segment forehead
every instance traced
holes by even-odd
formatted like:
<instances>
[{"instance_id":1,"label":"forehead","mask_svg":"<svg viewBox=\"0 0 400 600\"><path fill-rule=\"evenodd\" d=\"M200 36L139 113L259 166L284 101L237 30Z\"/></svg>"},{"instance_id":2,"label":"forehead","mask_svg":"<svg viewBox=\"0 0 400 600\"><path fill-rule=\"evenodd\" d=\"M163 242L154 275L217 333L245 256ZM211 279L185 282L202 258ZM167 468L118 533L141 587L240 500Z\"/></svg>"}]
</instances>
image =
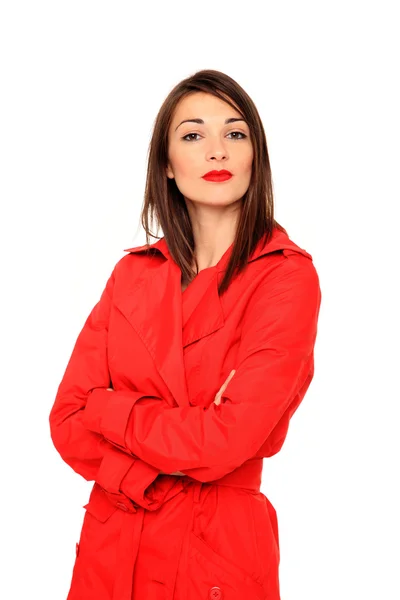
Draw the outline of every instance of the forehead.
<instances>
[{"instance_id":1,"label":"forehead","mask_svg":"<svg viewBox=\"0 0 400 600\"><path fill-rule=\"evenodd\" d=\"M226 102L219 98L210 94L202 92L196 92L182 98L177 105L174 112L173 122L187 118L210 118L214 116L226 118L231 116L240 117L240 112L232 107Z\"/></svg>"}]
</instances>

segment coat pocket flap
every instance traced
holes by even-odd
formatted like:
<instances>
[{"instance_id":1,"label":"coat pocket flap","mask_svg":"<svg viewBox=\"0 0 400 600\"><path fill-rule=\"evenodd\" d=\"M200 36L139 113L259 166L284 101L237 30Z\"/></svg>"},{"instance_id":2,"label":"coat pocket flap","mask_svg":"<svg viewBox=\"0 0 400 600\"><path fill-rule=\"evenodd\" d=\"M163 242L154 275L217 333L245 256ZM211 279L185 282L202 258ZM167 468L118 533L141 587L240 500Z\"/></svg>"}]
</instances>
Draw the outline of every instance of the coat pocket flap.
<instances>
[{"instance_id":1,"label":"coat pocket flap","mask_svg":"<svg viewBox=\"0 0 400 600\"><path fill-rule=\"evenodd\" d=\"M260 581L248 574L239 566L233 564L212 549L207 543L192 532L191 531L190 540L191 550L197 553L197 558L205 562L206 567L209 574L213 573L218 577L220 581L226 583L230 582L231 585L235 585L237 589L246 590L247 593L253 594L251 597L258 600L265 597L261 579Z\"/></svg>"},{"instance_id":2,"label":"coat pocket flap","mask_svg":"<svg viewBox=\"0 0 400 600\"><path fill-rule=\"evenodd\" d=\"M82 507L85 509L99 521L103 523L107 521L110 516L117 510L117 506L113 505L104 493L100 487L95 485L90 495L89 502Z\"/></svg>"}]
</instances>

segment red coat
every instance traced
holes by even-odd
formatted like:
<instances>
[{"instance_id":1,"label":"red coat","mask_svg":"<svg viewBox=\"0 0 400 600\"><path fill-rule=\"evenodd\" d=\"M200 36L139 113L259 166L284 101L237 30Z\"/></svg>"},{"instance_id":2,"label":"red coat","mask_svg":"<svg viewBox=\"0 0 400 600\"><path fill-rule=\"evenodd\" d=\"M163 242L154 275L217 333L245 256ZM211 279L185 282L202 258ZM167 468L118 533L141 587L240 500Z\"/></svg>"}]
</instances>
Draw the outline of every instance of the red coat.
<instances>
[{"instance_id":1,"label":"red coat","mask_svg":"<svg viewBox=\"0 0 400 600\"><path fill-rule=\"evenodd\" d=\"M152 245L153 253L147 256L141 247L133 248L117 262L98 303L90 313L78 337L50 413L51 440L64 461L88 481L95 481L85 511L68 600L279 600L279 544L276 511L260 488L263 459L278 453L287 434L290 419L304 397L314 374L313 354L321 296L318 276L310 255L291 241L285 232L275 229L271 241L265 245L259 243L244 272L233 280L227 292L219 298L217 289L233 246L226 251L216 266L202 270L182 294L180 269L170 255L164 238ZM217 406L213 399L233 368L237 370ZM185 477L160 473L184 472Z\"/></svg>"}]
</instances>

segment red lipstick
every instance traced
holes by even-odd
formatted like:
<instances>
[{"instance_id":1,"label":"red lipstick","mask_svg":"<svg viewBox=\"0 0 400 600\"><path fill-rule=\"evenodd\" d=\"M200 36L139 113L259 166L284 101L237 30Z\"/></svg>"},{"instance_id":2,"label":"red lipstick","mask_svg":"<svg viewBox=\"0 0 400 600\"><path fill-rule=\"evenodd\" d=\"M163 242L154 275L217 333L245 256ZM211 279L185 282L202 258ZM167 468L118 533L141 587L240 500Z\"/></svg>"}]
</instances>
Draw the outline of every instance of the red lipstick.
<instances>
[{"instance_id":1,"label":"red lipstick","mask_svg":"<svg viewBox=\"0 0 400 600\"><path fill-rule=\"evenodd\" d=\"M226 170L222 170L218 171L214 170L209 172L202 176L202 178L208 181L218 182L222 182L227 180L231 178L232 177L232 173Z\"/></svg>"}]
</instances>

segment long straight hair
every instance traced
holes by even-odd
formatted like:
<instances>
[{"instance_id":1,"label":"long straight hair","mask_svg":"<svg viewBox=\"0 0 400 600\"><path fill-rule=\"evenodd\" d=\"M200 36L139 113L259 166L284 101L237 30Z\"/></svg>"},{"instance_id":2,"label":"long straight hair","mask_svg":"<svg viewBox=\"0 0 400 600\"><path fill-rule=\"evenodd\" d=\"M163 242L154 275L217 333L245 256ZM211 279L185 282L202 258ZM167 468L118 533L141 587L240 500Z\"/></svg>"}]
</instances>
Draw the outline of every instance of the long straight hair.
<instances>
[{"instance_id":1,"label":"long straight hair","mask_svg":"<svg viewBox=\"0 0 400 600\"><path fill-rule=\"evenodd\" d=\"M183 195L179 190L174 179L169 179L165 173L168 162L168 132L178 103L184 97L197 92L206 92L221 99L238 111L248 124L253 148L253 161L251 179L248 189L242 198L242 204L231 254L223 278L218 287L219 295L225 292L234 276L239 274L246 266L250 257L262 237L266 243L270 240L274 228L286 230L274 220L274 207L272 177L265 133L262 122L254 102L239 84L226 74L215 70L200 70L177 84L170 92L164 101L155 119L152 136L149 144L147 174L144 199L141 215L141 223L146 233L146 245L151 244L150 237L161 239L152 233L149 226L156 220L158 234L160 224L171 256L181 269L183 282L188 283L197 275L190 265L197 264L194 253L194 237L190 219Z\"/></svg>"}]
</instances>

